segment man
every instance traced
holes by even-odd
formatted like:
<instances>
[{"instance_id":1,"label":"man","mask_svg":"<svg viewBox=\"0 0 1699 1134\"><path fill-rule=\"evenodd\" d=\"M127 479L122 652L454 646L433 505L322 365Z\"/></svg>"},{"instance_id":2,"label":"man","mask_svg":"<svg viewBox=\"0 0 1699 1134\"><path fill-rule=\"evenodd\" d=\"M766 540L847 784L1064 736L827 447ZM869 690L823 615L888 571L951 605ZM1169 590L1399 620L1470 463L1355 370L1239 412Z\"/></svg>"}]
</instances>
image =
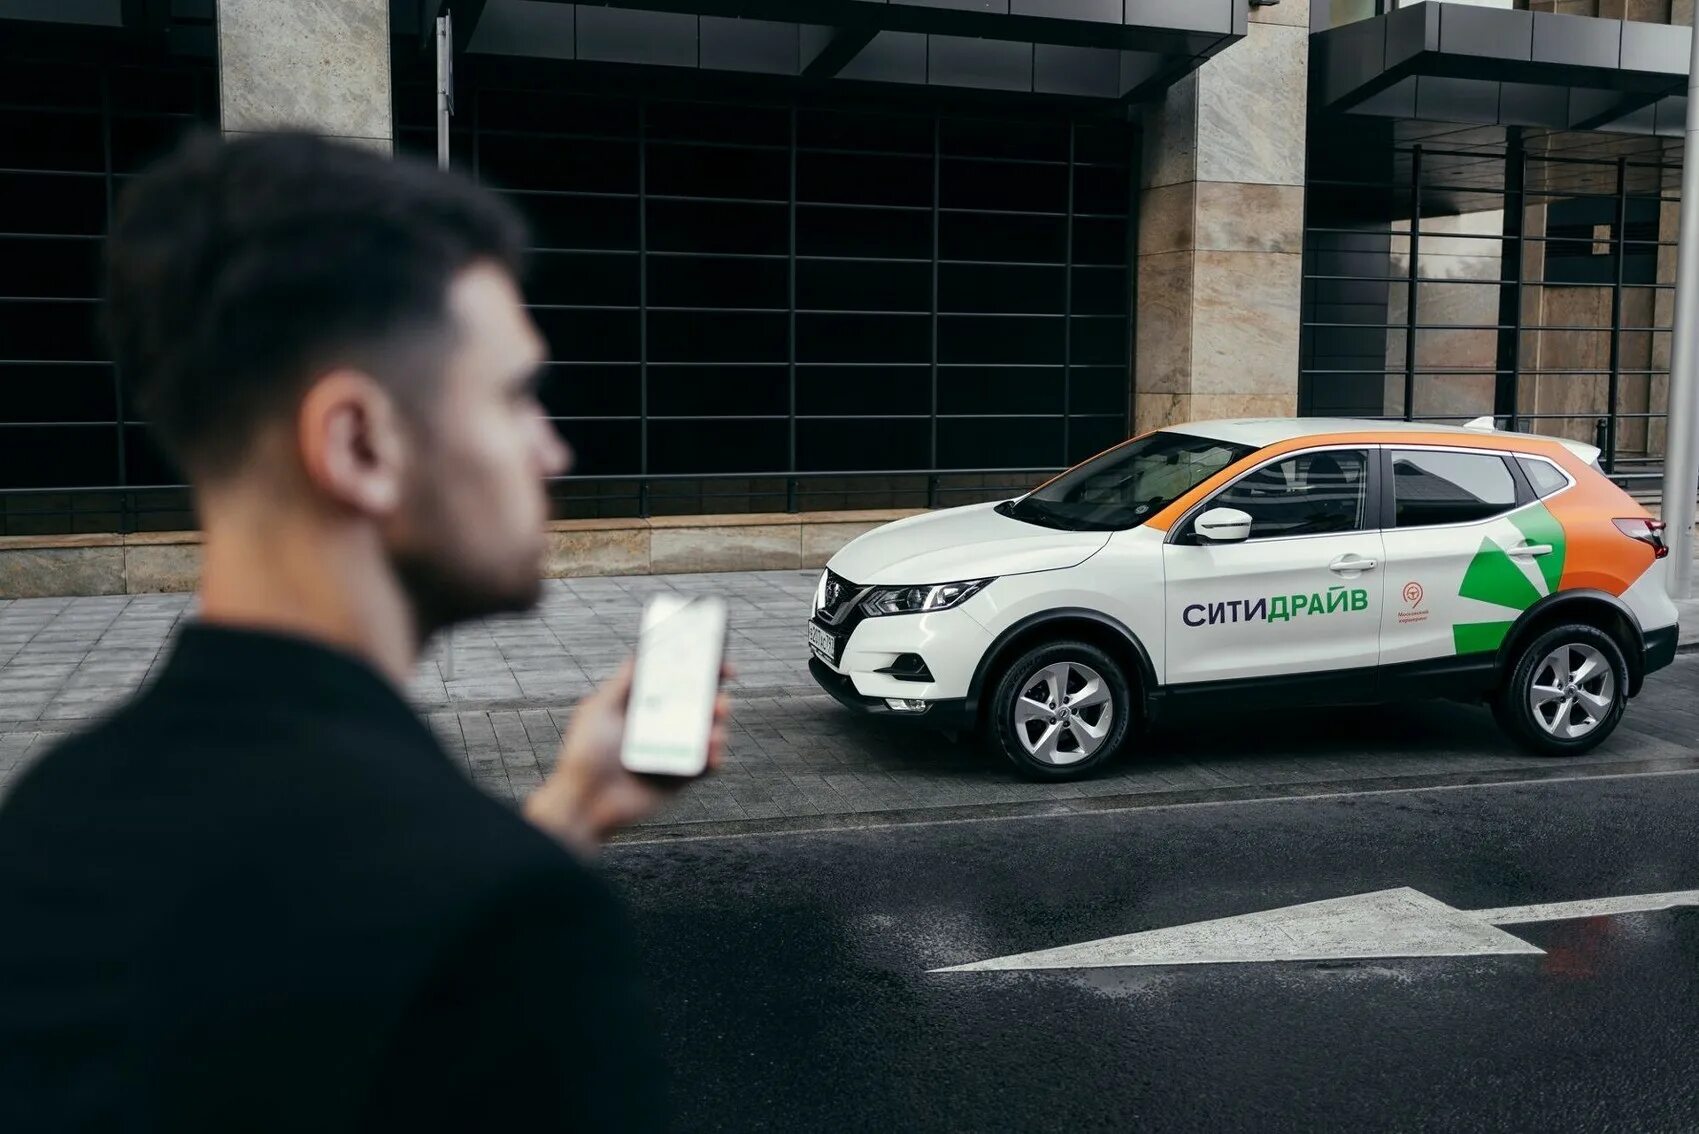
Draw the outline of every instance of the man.
<instances>
[{"instance_id":1,"label":"man","mask_svg":"<svg viewBox=\"0 0 1699 1134\"><path fill-rule=\"evenodd\" d=\"M192 480L205 541L200 610L146 690L110 719L44 756L0 808L0 1131L111 1129L150 1131L645 1128L660 1122L655 1051L635 992L633 947L609 890L580 860L610 831L651 811L660 791L618 765L627 672L579 706L553 774L517 816L471 787L400 694L429 635L457 621L527 608L539 597L546 477L566 470L570 456L544 417L536 387L545 350L516 289L523 229L502 202L453 176L298 133L227 142L198 139L133 185L110 242L110 321L118 359L164 444Z\"/></svg>"}]
</instances>

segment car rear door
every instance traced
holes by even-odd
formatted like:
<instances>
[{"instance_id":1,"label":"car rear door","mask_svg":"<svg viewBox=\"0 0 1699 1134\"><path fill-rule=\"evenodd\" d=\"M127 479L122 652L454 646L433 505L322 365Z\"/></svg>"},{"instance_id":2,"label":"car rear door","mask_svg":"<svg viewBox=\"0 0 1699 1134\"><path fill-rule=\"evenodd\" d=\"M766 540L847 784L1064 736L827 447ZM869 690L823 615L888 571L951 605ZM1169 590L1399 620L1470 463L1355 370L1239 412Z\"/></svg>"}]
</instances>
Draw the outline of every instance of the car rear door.
<instances>
[{"instance_id":1,"label":"car rear door","mask_svg":"<svg viewBox=\"0 0 1699 1134\"><path fill-rule=\"evenodd\" d=\"M1247 472L1192 510L1175 526L1164 549L1166 608L1165 684L1173 685L1348 670L1371 676L1378 660L1382 602L1379 461L1373 445L1329 445L1274 457ZM1215 507L1236 508L1252 515L1251 537L1242 543L1208 544L1195 536L1196 517Z\"/></svg>"},{"instance_id":2,"label":"car rear door","mask_svg":"<svg viewBox=\"0 0 1699 1134\"><path fill-rule=\"evenodd\" d=\"M1382 626L1382 663L1390 666L1495 652L1518 615L1555 588L1562 561L1563 530L1535 497L1512 454L1488 449L1390 445L1385 448L1387 600Z\"/></svg>"}]
</instances>

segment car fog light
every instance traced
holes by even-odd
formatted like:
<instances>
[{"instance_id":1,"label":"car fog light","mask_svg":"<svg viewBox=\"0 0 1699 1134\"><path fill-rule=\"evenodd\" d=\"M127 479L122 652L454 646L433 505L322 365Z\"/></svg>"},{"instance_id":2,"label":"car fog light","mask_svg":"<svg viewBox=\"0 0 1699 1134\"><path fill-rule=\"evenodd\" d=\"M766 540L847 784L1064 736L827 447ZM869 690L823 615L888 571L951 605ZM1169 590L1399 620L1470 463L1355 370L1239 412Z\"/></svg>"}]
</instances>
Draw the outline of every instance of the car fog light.
<instances>
[{"instance_id":1,"label":"car fog light","mask_svg":"<svg viewBox=\"0 0 1699 1134\"><path fill-rule=\"evenodd\" d=\"M930 705L926 700L910 699L886 698L886 704L893 711L915 713L925 712Z\"/></svg>"}]
</instances>

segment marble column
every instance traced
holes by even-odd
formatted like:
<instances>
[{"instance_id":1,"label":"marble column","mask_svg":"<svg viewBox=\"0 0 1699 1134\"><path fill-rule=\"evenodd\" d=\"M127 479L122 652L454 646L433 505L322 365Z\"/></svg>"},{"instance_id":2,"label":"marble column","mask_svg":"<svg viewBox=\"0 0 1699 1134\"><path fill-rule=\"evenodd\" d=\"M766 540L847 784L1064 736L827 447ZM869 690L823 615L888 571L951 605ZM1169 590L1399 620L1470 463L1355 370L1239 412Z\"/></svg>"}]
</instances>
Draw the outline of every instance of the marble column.
<instances>
[{"instance_id":1,"label":"marble column","mask_svg":"<svg viewBox=\"0 0 1699 1134\"><path fill-rule=\"evenodd\" d=\"M1251 9L1247 35L1175 86L1146 116L1139 219L1134 406L1138 431L1195 419L1295 414L1297 408L1309 30L1308 0L1286 0L1276 6Z\"/></svg>"},{"instance_id":2,"label":"marble column","mask_svg":"<svg viewBox=\"0 0 1699 1134\"><path fill-rule=\"evenodd\" d=\"M217 0L221 127L227 136L283 127L303 127L333 137L393 152L389 0Z\"/></svg>"}]
</instances>

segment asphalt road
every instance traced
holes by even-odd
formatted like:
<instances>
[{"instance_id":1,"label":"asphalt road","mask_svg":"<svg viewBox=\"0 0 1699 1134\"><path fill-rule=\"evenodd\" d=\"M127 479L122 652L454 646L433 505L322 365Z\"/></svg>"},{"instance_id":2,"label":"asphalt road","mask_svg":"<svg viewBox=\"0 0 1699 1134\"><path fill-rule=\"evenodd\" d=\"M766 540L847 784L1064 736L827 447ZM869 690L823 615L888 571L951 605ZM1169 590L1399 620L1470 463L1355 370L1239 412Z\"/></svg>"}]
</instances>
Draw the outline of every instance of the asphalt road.
<instances>
[{"instance_id":1,"label":"asphalt road","mask_svg":"<svg viewBox=\"0 0 1699 1134\"><path fill-rule=\"evenodd\" d=\"M1461 910L1699 888L1699 773L1135 809L1099 813L631 844L610 848L605 863L631 901L674 1068L680 1128L692 1130L1130 1130L1695 1130L1699 1118L1699 909L1680 909L1507 927L1545 954L933 974L938 967L1393 887L1411 887Z\"/></svg>"}]
</instances>

